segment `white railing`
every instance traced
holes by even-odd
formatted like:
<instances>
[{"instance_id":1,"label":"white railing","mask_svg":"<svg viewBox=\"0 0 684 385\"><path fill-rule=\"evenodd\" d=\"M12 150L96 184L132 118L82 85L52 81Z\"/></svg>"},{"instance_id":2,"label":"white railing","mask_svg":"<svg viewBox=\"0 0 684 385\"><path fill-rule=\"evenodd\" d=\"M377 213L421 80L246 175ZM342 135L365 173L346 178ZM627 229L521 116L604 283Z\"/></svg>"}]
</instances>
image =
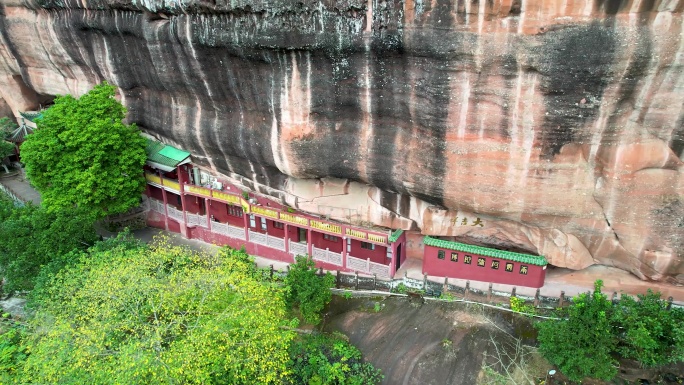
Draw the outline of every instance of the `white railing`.
<instances>
[{"instance_id":1,"label":"white railing","mask_svg":"<svg viewBox=\"0 0 684 385\"><path fill-rule=\"evenodd\" d=\"M285 241L284 239L273 236L268 235L267 238L267 246L276 249L283 251L285 251Z\"/></svg>"},{"instance_id":2,"label":"white railing","mask_svg":"<svg viewBox=\"0 0 684 385\"><path fill-rule=\"evenodd\" d=\"M285 246L284 239L253 231L250 228L249 233L249 238L250 242L259 244L276 249L283 251L285 250Z\"/></svg>"},{"instance_id":3,"label":"white railing","mask_svg":"<svg viewBox=\"0 0 684 385\"><path fill-rule=\"evenodd\" d=\"M199 214L189 213L186 212L187 224L189 225L193 225L197 226L198 225L207 228L207 220L206 215Z\"/></svg>"},{"instance_id":4,"label":"white railing","mask_svg":"<svg viewBox=\"0 0 684 385\"><path fill-rule=\"evenodd\" d=\"M196 214L188 213L186 213L187 224L191 226L195 226L198 225L198 219Z\"/></svg>"},{"instance_id":5,"label":"white railing","mask_svg":"<svg viewBox=\"0 0 684 385\"><path fill-rule=\"evenodd\" d=\"M261 233L253 231L250 228L249 233L249 241L255 243L263 245L267 245L267 238L266 234Z\"/></svg>"},{"instance_id":6,"label":"white railing","mask_svg":"<svg viewBox=\"0 0 684 385\"><path fill-rule=\"evenodd\" d=\"M308 249L307 244L303 243L295 242L291 240L289 242L289 253L295 255L301 255L305 256L308 255Z\"/></svg>"},{"instance_id":7,"label":"white railing","mask_svg":"<svg viewBox=\"0 0 684 385\"><path fill-rule=\"evenodd\" d=\"M228 225L228 236L242 240L246 240L245 232L243 228L241 228L234 226Z\"/></svg>"},{"instance_id":8,"label":"white railing","mask_svg":"<svg viewBox=\"0 0 684 385\"><path fill-rule=\"evenodd\" d=\"M245 240L245 233L243 228L241 228L218 222L212 222L212 232L224 235L230 237L242 240Z\"/></svg>"},{"instance_id":9,"label":"white railing","mask_svg":"<svg viewBox=\"0 0 684 385\"><path fill-rule=\"evenodd\" d=\"M364 260L350 256L347 256L347 268L368 274L372 275L375 274L379 277L388 278L390 277L390 266L377 263L369 261L371 259Z\"/></svg>"},{"instance_id":10,"label":"white railing","mask_svg":"<svg viewBox=\"0 0 684 385\"><path fill-rule=\"evenodd\" d=\"M326 249L320 249L312 246L313 259L318 261L325 262L338 266L343 266L342 259L342 254L338 253L332 252Z\"/></svg>"},{"instance_id":11,"label":"white railing","mask_svg":"<svg viewBox=\"0 0 684 385\"><path fill-rule=\"evenodd\" d=\"M388 278L390 278L390 266L377 263L370 261L369 262L369 273L371 274L375 274L379 277Z\"/></svg>"},{"instance_id":12,"label":"white railing","mask_svg":"<svg viewBox=\"0 0 684 385\"><path fill-rule=\"evenodd\" d=\"M172 206L168 205L167 208L169 217L180 222L184 222L183 213L183 212L179 210Z\"/></svg>"},{"instance_id":13,"label":"white railing","mask_svg":"<svg viewBox=\"0 0 684 385\"><path fill-rule=\"evenodd\" d=\"M368 266L368 262L370 261L360 259L347 255L347 268L358 271L367 273L369 271Z\"/></svg>"},{"instance_id":14,"label":"white railing","mask_svg":"<svg viewBox=\"0 0 684 385\"><path fill-rule=\"evenodd\" d=\"M165 210L163 202L157 200L152 198L148 199L149 208L153 211L160 213L165 215Z\"/></svg>"}]
</instances>

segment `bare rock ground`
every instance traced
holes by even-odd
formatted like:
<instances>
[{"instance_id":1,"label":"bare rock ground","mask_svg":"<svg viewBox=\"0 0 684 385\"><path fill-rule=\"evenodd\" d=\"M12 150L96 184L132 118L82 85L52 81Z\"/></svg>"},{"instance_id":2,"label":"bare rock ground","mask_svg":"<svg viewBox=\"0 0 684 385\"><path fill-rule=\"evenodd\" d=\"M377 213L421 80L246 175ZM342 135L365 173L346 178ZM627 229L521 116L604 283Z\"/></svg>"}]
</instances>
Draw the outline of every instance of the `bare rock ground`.
<instances>
[{"instance_id":1,"label":"bare rock ground","mask_svg":"<svg viewBox=\"0 0 684 385\"><path fill-rule=\"evenodd\" d=\"M381 369L385 377L383 384L401 385L482 384L483 364L497 369L498 356L503 356L504 364L509 364L506 355L515 356L515 352L511 352L510 334L517 330L516 325L491 312L485 312L479 307L468 307L462 304L438 302L425 302L400 298L375 299L367 298L345 299L341 297L335 297L326 318L325 331L339 331L348 336L351 342L363 352L365 359Z\"/></svg>"}]
</instances>

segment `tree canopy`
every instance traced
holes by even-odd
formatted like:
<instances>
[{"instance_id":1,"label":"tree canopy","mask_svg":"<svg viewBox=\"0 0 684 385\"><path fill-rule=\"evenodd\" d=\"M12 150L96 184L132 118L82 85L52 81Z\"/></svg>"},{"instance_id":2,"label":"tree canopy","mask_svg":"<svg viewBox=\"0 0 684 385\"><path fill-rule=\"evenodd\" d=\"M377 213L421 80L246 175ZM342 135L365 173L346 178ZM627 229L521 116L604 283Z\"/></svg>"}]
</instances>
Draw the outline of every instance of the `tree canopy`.
<instances>
[{"instance_id":1,"label":"tree canopy","mask_svg":"<svg viewBox=\"0 0 684 385\"><path fill-rule=\"evenodd\" d=\"M35 281L43 267L57 261L60 266L68 261L68 254L74 250L84 250L93 245L98 239L91 216L79 209L73 209L66 211L48 212L41 207L31 205L16 207L13 202L6 199L0 199L0 271L6 280L5 291L24 290L29 290L33 288Z\"/></svg>"},{"instance_id":2,"label":"tree canopy","mask_svg":"<svg viewBox=\"0 0 684 385\"><path fill-rule=\"evenodd\" d=\"M668 309L666 303L660 297L660 293L655 293L649 290L647 294L638 296L639 301L625 294L614 305L601 291L603 281L597 280L593 294L583 293L573 299L573 303L568 309L568 319L546 321L538 324L540 351L549 361L555 365L572 381L581 381L586 377L609 380L617 374L618 358L634 359L644 366L651 367L684 361L684 310L677 308Z\"/></svg>"},{"instance_id":3,"label":"tree canopy","mask_svg":"<svg viewBox=\"0 0 684 385\"><path fill-rule=\"evenodd\" d=\"M161 243L151 246L119 243L115 239L100 244L81 255L80 262L64 268L38 289L41 293L36 300L39 306L25 341L25 348L30 354L17 371L17 378L26 383L93 384L264 384L281 383L289 374L288 348L296 335L289 329L296 326L296 320L288 320L281 288L263 279L244 252L224 248L217 256L204 255Z\"/></svg>"},{"instance_id":4,"label":"tree canopy","mask_svg":"<svg viewBox=\"0 0 684 385\"><path fill-rule=\"evenodd\" d=\"M138 204L145 184L141 171L146 158L145 148L146 142L135 126L122 123L126 112L125 107L115 99L115 87L104 82L77 99L69 95L57 97L53 106L44 112L42 117L37 120L38 129L27 137L22 146L22 160L26 166L26 173L31 182L41 193L43 204L48 210L79 206L89 209L95 217L125 212Z\"/></svg>"}]
</instances>

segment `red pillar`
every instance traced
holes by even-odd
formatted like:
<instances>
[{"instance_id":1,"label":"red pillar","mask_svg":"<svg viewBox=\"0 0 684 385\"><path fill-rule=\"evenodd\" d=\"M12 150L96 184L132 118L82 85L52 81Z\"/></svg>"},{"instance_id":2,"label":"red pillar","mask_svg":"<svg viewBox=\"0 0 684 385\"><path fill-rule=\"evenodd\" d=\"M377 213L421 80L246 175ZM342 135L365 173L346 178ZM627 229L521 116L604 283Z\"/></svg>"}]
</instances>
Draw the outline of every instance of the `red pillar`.
<instances>
[{"instance_id":1,"label":"red pillar","mask_svg":"<svg viewBox=\"0 0 684 385\"><path fill-rule=\"evenodd\" d=\"M249 242L249 222L248 215L243 209L243 220L245 235L246 242Z\"/></svg>"},{"instance_id":2,"label":"red pillar","mask_svg":"<svg viewBox=\"0 0 684 385\"><path fill-rule=\"evenodd\" d=\"M207 222L207 228L210 233L211 231L212 227L211 214L210 216L211 209L210 211L211 203L211 199L207 198L205 198L205 207Z\"/></svg>"},{"instance_id":3,"label":"red pillar","mask_svg":"<svg viewBox=\"0 0 684 385\"><path fill-rule=\"evenodd\" d=\"M165 230L169 231L169 226L168 222L169 220L168 213L167 200L167 196L165 188L163 186L161 187L165 213L164 211L165 217ZM160 171L156 172L161 179L162 175ZM163 180L162 183L163 185Z\"/></svg>"},{"instance_id":4,"label":"red pillar","mask_svg":"<svg viewBox=\"0 0 684 385\"><path fill-rule=\"evenodd\" d=\"M288 254L289 254L289 228L288 224L284 224L284 235L285 249L285 253Z\"/></svg>"},{"instance_id":5,"label":"red pillar","mask_svg":"<svg viewBox=\"0 0 684 385\"><path fill-rule=\"evenodd\" d=\"M184 187L182 183L179 183L179 189L180 189L179 193L181 197L181 208L183 215L183 223L180 224L180 228L181 234L183 237L188 238L187 224L187 220L185 208L186 204L185 201L186 197L184 191Z\"/></svg>"},{"instance_id":6,"label":"red pillar","mask_svg":"<svg viewBox=\"0 0 684 385\"><path fill-rule=\"evenodd\" d=\"M313 255L312 250L312 231L311 229L307 229L307 252L309 256L311 256Z\"/></svg>"},{"instance_id":7,"label":"red pillar","mask_svg":"<svg viewBox=\"0 0 684 385\"><path fill-rule=\"evenodd\" d=\"M342 237L343 241L343 248L342 253L343 263L342 267L346 269L347 265L346 263L347 255L347 246L348 238L346 237Z\"/></svg>"},{"instance_id":8,"label":"red pillar","mask_svg":"<svg viewBox=\"0 0 684 385\"><path fill-rule=\"evenodd\" d=\"M392 260L390 268L390 278L393 278L396 271L397 258L398 258L396 251L397 247L397 242L393 242L391 245Z\"/></svg>"}]
</instances>

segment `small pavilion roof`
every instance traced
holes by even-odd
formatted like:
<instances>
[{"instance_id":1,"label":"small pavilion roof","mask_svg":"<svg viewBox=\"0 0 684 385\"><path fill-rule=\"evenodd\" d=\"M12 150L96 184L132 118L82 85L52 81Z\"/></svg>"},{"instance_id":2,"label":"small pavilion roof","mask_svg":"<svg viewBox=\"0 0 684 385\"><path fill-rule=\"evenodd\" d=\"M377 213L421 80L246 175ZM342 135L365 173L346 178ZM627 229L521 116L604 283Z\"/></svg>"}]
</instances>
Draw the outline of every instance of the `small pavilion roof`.
<instances>
[{"instance_id":1,"label":"small pavilion roof","mask_svg":"<svg viewBox=\"0 0 684 385\"><path fill-rule=\"evenodd\" d=\"M155 168L165 171L172 171L179 165L191 162L190 161L190 153L148 138L146 150L148 159L147 160L147 164Z\"/></svg>"},{"instance_id":2,"label":"small pavilion roof","mask_svg":"<svg viewBox=\"0 0 684 385\"><path fill-rule=\"evenodd\" d=\"M6 138L7 141L15 143L20 143L24 141L27 135L31 134L33 132L33 128L25 124L21 124L19 127L10 133L9 137Z\"/></svg>"}]
</instances>

